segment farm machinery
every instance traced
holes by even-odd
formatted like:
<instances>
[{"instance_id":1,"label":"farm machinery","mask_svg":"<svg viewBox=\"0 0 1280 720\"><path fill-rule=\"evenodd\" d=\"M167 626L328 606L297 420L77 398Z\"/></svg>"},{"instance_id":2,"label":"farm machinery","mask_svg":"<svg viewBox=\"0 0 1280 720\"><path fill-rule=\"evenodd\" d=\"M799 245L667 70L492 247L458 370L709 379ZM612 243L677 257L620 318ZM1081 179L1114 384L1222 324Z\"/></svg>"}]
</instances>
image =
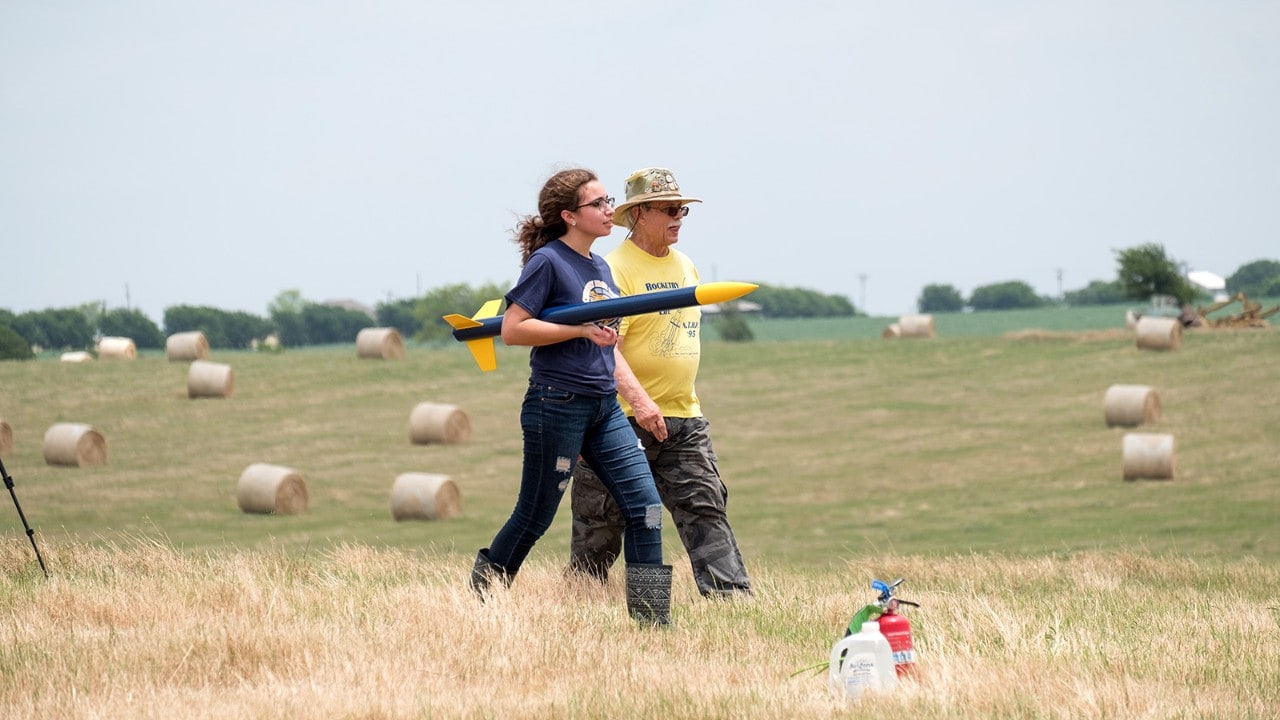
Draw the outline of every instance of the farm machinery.
<instances>
[{"instance_id":1,"label":"farm machinery","mask_svg":"<svg viewBox=\"0 0 1280 720\"><path fill-rule=\"evenodd\" d=\"M1263 309L1261 304L1248 299L1244 292L1239 292L1234 296L1214 303L1208 306L1197 306L1196 311L1202 326L1217 328L1264 328L1269 326L1268 318L1280 311L1280 304ZM1242 311L1210 318L1210 314L1226 309L1238 302L1241 304Z\"/></svg>"}]
</instances>

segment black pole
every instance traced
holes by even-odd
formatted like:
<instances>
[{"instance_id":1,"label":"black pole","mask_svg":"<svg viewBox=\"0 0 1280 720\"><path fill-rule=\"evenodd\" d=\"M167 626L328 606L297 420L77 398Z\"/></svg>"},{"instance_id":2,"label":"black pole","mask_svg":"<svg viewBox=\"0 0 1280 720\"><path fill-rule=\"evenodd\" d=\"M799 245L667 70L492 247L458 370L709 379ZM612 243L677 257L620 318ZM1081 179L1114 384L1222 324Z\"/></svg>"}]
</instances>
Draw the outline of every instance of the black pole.
<instances>
[{"instance_id":1,"label":"black pole","mask_svg":"<svg viewBox=\"0 0 1280 720\"><path fill-rule=\"evenodd\" d=\"M12 478L4 467L2 459L0 459L0 476L3 476L3 481L11 496L18 513L21 519L44 576L48 579L48 572L42 557L34 539L34 532L27 520L14 491L14 482Z\"/></svg>"}]
</instances>

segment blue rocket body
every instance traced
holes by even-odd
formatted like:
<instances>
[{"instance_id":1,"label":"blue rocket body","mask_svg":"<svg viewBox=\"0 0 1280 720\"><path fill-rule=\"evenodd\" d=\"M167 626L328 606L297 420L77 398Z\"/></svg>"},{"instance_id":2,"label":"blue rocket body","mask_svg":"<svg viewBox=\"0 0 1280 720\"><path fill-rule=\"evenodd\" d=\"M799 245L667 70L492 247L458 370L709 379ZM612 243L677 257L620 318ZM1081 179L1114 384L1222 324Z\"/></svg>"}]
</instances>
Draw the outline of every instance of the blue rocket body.
<instances>
[{"instance_id":1,"label":"blue rocket body","mask_svg":"<svg viewBox=\"0 0 1280 720\"><path fill-rule=\"evenodd\" d=\"M539 320L561 324L572 325L699 305L727 302L746 295L758 287L754 284L738 282L712 282L694 286L555 307L546 310L538 316ZM457 341L466 342L481 369L487 371L497 368L492 338L501 335L502 317L498 313L501 303L501 299L488 301L475 316L469 318L458 314L447 315L442 318L454 328L452 335Z\"/></svg>"},{"instance_id":2,"label":"blue rocket body","mask_svg":"<svg viewBox=\"0 0 1280 720\"><path fill-rule=\"evenodd\" d=\"M539 315L538 319L559 324L571 325L642 314L703 304L698 301L696 293L698 286L688 287L550 308ZM456 340L463 341L501 335L502 316L481 319L479 327L455 329L452 334Z\"/></svg>"}]
</instances>

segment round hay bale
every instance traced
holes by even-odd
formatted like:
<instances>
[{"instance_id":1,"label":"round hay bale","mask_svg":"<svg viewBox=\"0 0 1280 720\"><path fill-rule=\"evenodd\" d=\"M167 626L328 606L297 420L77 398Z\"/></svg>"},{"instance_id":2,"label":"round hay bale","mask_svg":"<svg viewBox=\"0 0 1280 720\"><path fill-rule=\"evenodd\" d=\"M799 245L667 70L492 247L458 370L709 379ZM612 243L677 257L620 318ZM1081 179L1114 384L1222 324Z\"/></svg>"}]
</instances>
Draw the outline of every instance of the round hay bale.
<instances>
[{"instance_id":1,"label":"round hay bale","mask_svg":"<svg viewBox=\"0 0 1280 720\"><path fill-rule=\"evenodd\" d=\"M234 379L232 369L229 365L200 360L196 360L191 363L188 374L187 385L189 398L230 398L234 389Z\"/></svg>"},{"instance_id":2,"label":"round hay bale","mask_svg":"<svg viewBox=\"0 0 1280 720\"><path fill-rule=\"evenodd\" d=\"M256 463L248 466L239 478L236 492L237 504L244 513L299 514L308 509L308 493L304 479L299 472L291 468L263 463Z\"/></svg>"},{"instance_id":3,"label":"round hay bale","mask_svg":"<svg viewBox=\"0 0 1280 720\"><path fill-rule=\"evenodd\" d=\"M13 450L13 439L12 426L6 421L0 418L0 454L7 453Z\"/></svg>"},{"instance_id":4,"label":"round hay bale","mask_svg":"<svg viewBox=\"0 0 1280 720\"><path fill-rule=\"evenodd\" d=\"M94 359L93 355L84 351L63 352L60 356L60 362L66 362L73 363L92 362Z\"/></svg>"},{"instance_id":5,"label":"round hay bale","mask_svg":"<svg viewBox=\"0 0 1280 720\"><path fill-rule=\"evenodd\" d=\"M403 339L396 328L365 328L359 331L356 338L357 354L360 359L403 359L405 354Z\"/></svg>"},{"instance_id":6,"label":"round hay bale","mask_svg":"<svg viewBox=\"0 0 1280 720\"><path fill-rule=\"evenodd\" d=\"M1127 385L1117 384L1109 387L1104 398L1104 414L1107 426L1135 426L1159 422L1162 408L1160 397L1153 388L1143 385Z\"/></svg>"},{"instance_id":7,"label":"round hay bale","mask_svg":"<svg viewBox=\"0 0 1280 720\"><path fill-rule=\"evenodd\" d=\"M409 436L412 444L445 443L449 444L467 442L471 436L471 427L467 414L455 405L424 402L416 405L411 413L409 424Z\"/></svg>"},{"instance_id":8,"label":"round hay bale","mask_svg":"<svg viewBox=\"0 0 1280 720\"><path fill-rule=\"evenodd\" d=\"M392 516L396 521L413 520L442 520L457 516L461 513L461 499L456 483L446 475L411 472L400 474L396 479L391 490L391 504Z\"/></svg>"},{"instance_id":9,"label":"round hay bale","mask_svg":"<svg viewBox=\"0 0 1280 720\"><path fill-rule=\"evenodd\" d=\"M1159 317L1144 317L1138 320L1136 327L1136 344L1139 349L1143 349L1167 351L1176 350L1180 347L1182 325L1177 318Z\"/></svg>"},{"instance_id":10,"label":"round hay bale","mask_svg":"<svg viewBox=\"0 0 1280 720\"><path fill-rule=\"evenodd\" d=\"M881 335L882 339L895 339L901 337L901 326L897 323L892 323L883 330Z\"/></svg>"},{"instance_id":11,"label":"round hay bale","mask_svg":"<svg viewBox=\"0 0 1280 720\"><path fill-rule=\"evenodd\" d=\"M1125 480L1142 479L1171 479L1175 476L1176 464L1174 436L1170 434L1138 433L1127 433L1123 439L1123 476Z\"/></svg>"},{"instance_id":12,"label":"round hay bale","mask_svg":"<svg viewBox=\"0 0 1280 720\"><path fill-rule=\"evenodd\" d=\"M171 334L166 340L165 350L167 359L172 362L207 360L210 355L210 348L205 336L201 330Z\"/></svg>"},{"instance_id":13,"label":"round hay bale","mask_svg":"<svg viewBox=\"0 0 1280 720\"><path fill-rule=\"evenodd\" d=\"M136 347L132 339L124 337L104 337L99 341L98 354L100 359L115 359L134 360L137 355Z\"/></svg>"},{"instance_id":14,"label":"round hay bale","mask_svg":"<svg viewBox=\"0 0 1280 720\"><path fill-rule=\"evenodd\" d=\"M107 448L105 440L101 434L90 425L74 423L61 423L51 426L45 433L42 445L43 456L47 464L78 467L88 465L102 464L107 462Z\"/></svg>"},{"instance_id":15,"label":"round hay bale","mask_svg":"<svg viewBox=\"0 0 1280 720\"><path fill-rule=\"evenodd\" d=\"M924 315L905 315L900 317L898 324L902 338L932 338L937 336L933 316L925 313Z\"/></svg>"}]
</instances>

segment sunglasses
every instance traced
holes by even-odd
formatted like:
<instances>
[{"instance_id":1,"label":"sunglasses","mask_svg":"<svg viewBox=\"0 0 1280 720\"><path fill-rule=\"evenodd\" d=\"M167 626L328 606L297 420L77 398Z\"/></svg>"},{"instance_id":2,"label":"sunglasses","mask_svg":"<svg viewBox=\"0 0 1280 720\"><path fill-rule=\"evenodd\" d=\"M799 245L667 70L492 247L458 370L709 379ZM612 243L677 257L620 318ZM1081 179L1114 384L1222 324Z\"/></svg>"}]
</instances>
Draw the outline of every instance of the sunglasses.
<instances>
[{"instance_id":1,"label":"sunglasses","mask_svg":"<svg viewBox=\"0 0 1280 720\"><path fill-rule=\"evenodd\" d=\"M664 213L670 217L670 218L687 217L690 211L689 205L682 206L661 208L648 207L648 209Z\"/></svg>"},{"instance_id":2,"label":"sunglasses","mask_svg":"<svg viewBox=\"0 0 1280 720\"><path fill-rule=\"evenodd\" d=\"M605 205L612 207L615 201L615 197L601 197L594 200L575 207L575 211L584 207L590 206L602 211Z\"/></svg>"}]
</instances>

